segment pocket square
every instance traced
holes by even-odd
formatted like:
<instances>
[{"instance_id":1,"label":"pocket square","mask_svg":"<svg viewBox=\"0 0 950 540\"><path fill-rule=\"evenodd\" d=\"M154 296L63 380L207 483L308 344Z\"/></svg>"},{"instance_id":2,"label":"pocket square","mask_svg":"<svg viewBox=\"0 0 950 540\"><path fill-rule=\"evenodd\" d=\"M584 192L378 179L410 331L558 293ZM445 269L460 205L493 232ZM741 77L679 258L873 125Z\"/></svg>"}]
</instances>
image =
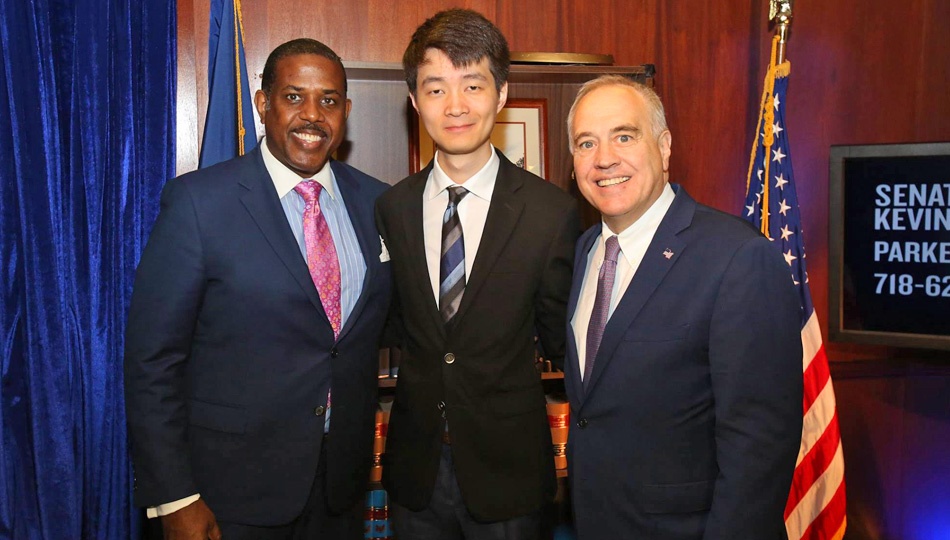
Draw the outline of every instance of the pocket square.
<instances>
[{"instance_id":1,"label":"pocket square","mask_svg":"<svg viewBox=\"0 0 950 540\"><path fill-rule=\"evenodd\" d=\"M380 235L381 252L379 256L379 262L390 262L390 255L386 246L385 242Z\"/></svg>"}]
</instances>

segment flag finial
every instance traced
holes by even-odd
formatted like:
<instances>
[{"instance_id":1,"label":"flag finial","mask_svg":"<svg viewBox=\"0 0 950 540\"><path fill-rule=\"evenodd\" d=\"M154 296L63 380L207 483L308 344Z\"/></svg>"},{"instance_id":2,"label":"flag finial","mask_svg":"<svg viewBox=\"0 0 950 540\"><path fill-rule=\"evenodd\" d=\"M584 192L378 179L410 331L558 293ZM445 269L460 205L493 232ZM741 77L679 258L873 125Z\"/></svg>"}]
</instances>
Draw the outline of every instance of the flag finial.
<instances>
[{"instance_id":1,"label":"flag finial","mask_svg":"<svg viewBox=\"0 0 950 540\"><path fill-rule=\"evenodd\" d=\"M779 38L777 58L777 63L782 63L785 58L785 45L788 38L788 32L792 17L792 0L770 0L769 20L776 22L776 34Z\"/></svg>"}]
</instances>

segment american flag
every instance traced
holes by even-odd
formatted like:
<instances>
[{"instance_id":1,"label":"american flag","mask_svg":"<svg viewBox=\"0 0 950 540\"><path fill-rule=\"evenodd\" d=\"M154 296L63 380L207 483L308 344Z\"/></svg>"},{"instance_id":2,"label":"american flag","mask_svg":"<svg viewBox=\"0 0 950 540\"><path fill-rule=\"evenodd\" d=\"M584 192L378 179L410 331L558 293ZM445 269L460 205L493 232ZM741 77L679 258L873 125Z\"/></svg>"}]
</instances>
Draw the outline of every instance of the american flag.
<instances>
[{"instance_id":1,"label":"american flag","mask_svg":"<svg viewBox=\"0 0 950 540\"><path fill-rule=\"evenodd\" d=\"M841 540L846 528L844 462L835 399L827 358L809 289L800 213L793 173L785 119L785 103L790 67L788 61L776 65L773 43L772 64L768 72L750 165L744 217L762 230L781 252L789 266L791 277L798 290L802 307L802 326L804 394L803 405L803 430L800 449L791 489L785 510L785 523L790 539Z\"/></svg>"}]
</instances>

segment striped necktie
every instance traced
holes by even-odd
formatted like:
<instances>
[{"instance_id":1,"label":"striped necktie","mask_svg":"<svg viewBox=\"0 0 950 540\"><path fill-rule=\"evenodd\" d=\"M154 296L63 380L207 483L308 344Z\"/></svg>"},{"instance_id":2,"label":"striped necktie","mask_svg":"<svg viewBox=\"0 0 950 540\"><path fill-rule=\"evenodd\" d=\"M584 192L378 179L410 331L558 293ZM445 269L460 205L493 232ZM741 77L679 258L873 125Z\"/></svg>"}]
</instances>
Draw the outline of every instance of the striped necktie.
<instances>
[{"instance_id":1,"label":"striped necktie","mask_svg":"<svg viewBox=\"0 0 950 540\"><path fill-rule=\"evenodd\" d=\"M449 201L443 217L440 268L439 307L444 323L448 323L458 311L465 285L465 269L463 232L457 210L458 205L469 192L461 186L452 186L447 189Z\"/></svg>"},{"instance_id":2,"label":"striped necktie","mask_svg":"<svg viewBox=\"0 0 950 540\"><path fill-rule=\"evenodd\" d=\"M584 389L587 388L597 354L599 350L608 316L609 307L615 279L618 257L620 251L619 240L617 236L613 235L606 240L605 247L605 257L599 273L594 306L592 311L587 333L585 364L583 378Z\"/></svg>"}]
</instances>

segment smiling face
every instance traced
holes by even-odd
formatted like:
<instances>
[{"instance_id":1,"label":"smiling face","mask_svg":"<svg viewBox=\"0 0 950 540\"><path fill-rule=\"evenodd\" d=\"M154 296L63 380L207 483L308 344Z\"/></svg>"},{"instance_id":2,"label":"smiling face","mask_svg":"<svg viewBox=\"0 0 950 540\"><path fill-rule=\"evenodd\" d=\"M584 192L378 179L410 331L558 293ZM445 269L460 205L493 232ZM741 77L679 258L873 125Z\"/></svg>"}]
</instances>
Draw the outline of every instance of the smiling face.
<instances>
[{"instance_id":1,"label":"smiling face","mask_svg":"<svg viewBox=\"0 0 950 540\"><path fill-rule=\"evenodd\" d=\"M571 135L575 175L579 190L588 201L601 212L604 221L614 233L620 233L636 221L659 197L668 181L669 158L671 151L671 133L667 130L654 137L651 122L651 111L645 99L634 88L615 85L597 87L582 98L577 104Z\"/></svg>"},{"instance_id":2,"label":"smiling face","mask_svg":"<svg viewBox=\"0 0 950 540\"><path fill-rule=\"evenodd\" d=\"M507 96L507 82L497 91L486 56L474 64L459 68L453 66L451 60L440 50L430 49L426 52L425 61L418 69L417 87L415 93L410 96L426 130L440 150L440 165L448 169L446 160L464 168L463 162L481 167L490 157L491 149L489 141L497 113L504 107Z\"/></svg>"},{"instance_id":3,"label":"smiling face","mask_svg":"<svg viewBox=\"0 0 950 540\"><path fill-rule=\"evenodd\" d=\"M345 95L345 76L340 66L328 58L314 54L300 54L280 58L275 69L275 78L269 96L260 90L255 96L255 103L266 133L266 142L269 150L278 160L303 178L310 178L321 169L343 140L346 120L352 105Z\"/></svg>"}]
</instances>

